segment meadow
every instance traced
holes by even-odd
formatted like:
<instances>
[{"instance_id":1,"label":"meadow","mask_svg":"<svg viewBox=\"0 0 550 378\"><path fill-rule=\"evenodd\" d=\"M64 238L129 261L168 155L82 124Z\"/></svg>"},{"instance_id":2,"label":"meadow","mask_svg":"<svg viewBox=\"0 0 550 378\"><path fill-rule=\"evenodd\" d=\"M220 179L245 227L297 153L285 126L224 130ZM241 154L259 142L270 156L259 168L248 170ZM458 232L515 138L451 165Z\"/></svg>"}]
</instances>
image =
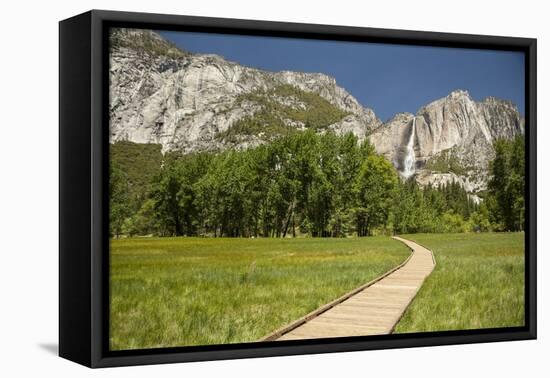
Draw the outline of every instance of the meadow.
<instances>
[{"instance_id":1,"label":"meadow","mask_svg":"<svg viewBox=\"0 0 550 378\"><path fill-rule=\"evenodd\" d=\"M116 239L111 241L110 274L110 349L114 350L250 342L255 341L278 328L384 273L405 260L411 252L402 243L381 236L365 238L305 238L287 239L265 238L252 239L236 238L138 238Z\"/></svg>"},{"instance_id":2,"label":"meadow","mask_svg":"<svg viewBox=\"0 0 550 378\"><path fill-rule=\"evenodd\" d=\"M425 281L418 294L393 332L398 333L474 329L519 326L524 326L524 233L465 233L463 234L416 234L402 236L420 244L433 251L437 264L435 269Z\"/></svg>"}]
</instances>

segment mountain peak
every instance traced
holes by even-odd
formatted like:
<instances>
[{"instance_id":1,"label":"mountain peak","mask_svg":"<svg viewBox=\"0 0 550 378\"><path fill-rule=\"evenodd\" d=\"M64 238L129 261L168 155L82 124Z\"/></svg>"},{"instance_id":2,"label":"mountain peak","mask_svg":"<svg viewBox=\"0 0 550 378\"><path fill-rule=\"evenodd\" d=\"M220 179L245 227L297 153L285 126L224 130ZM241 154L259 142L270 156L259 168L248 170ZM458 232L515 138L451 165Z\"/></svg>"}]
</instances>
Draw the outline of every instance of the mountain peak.
<instances>
[{"instance_id":1,"label":"mountain peak","mask_svg":"<svg viewBox=\"0 0 550 378\"><path fill-rule=\"evenodd\" d=\"M455 90L454 90L446 97L449 99L453 99L466 98L471 100L471 97L468 91L467 90L457 89Z\"/></svg>"},{"instance_id":2,"label":"mountain peak","mask_svg":"<svg viewBox=\"0 0 550 378\"><path fill-rule=\"evenodd\" d=\"M487 96L489 97L485 97L482 101L483 104L492 105L503 105L510 108L517 110L517 105L512 102L512 101L492 96Z\"/></svg>"},{"instance_id":3,"label":"mountain peak","mask_svg":"<svg viewBox=\"0 0 550 378\"><path fill-rule=\"evenodd\" d=\"M472 104L474 101L467 90L457 89L451 92L445 97L440 98L433 101L423 106L418 110L416 114L417 116L421 115L430 109L436 109L450 103L453 104L463 104L471 102Z\"/></svg>"},{"instance_id":4,"label":"mountain peak","mask_svg":"<svg viewBox=\"0 0 550 378\"><path fill-rule=\"evenodd\" d=\"M401 113L397 113L387 121L387 125L388 124L395 122L407 122L413 119L415 115L409 112L399 112Z\"/></svg>"},{"instance_id":5,"label":"mountain peak","mask_svg":"<svg viewBox=\"0 0 550 378\"><path fill-rule=\"evenodd\" d=\"M151 30L141 29L117 28L113 28L110 32L109 41L110 39L110 45L113 50L128 49L133 50L139 54L146 54L151 56L172 58L183 57L190 54L165 39L157 33Z\"/></svg>"}]
</instances>

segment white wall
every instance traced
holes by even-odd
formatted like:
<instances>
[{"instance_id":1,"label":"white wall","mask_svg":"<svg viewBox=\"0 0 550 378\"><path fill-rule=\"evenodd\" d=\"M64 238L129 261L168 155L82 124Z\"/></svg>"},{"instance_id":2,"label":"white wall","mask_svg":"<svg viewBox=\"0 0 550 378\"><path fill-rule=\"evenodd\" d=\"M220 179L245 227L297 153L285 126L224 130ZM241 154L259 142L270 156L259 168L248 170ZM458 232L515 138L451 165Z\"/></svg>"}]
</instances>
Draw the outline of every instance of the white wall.
<instances>
[{"instance_id":1,"label":"white wall","mask_svg":"<svg viewBox=\"0 0 550 378\"><path fill-rule=\"evenodd\" d=\"M61 3L42 1L7 0L1 6L0 111L0 238L0 375L5 377L30 376L37 374L73 377L90 376L144 377L149 376L251 377L336 376L397 376L452 377L481 376L518 377L530 372L537 377L548 371L549 331L542 314L548 315L548 302L541 297L548 287L548 259L545 255L550 244L539 237L539 341L533 341L304 356L111 369L99 371L88 370L54 356L52 350L57 342L57 194L57 145L57 87L58 21L92 8L331 24L533 37L539 38L538 118L539 122L539 194L550 191L548 169L550 159L545 152L549 142L547 97L543 91L549 88L547 69L550 34L548 11L544 9L544 1L444 1L392 0L364 1L340 0L332 2L287 0L266 1L222 0L171 1L155 0L84 0ZM549 223L543 215L550 210L548 200L541 195L539 202L539 235L545 236Z\"/></svg>"}]
</instances>

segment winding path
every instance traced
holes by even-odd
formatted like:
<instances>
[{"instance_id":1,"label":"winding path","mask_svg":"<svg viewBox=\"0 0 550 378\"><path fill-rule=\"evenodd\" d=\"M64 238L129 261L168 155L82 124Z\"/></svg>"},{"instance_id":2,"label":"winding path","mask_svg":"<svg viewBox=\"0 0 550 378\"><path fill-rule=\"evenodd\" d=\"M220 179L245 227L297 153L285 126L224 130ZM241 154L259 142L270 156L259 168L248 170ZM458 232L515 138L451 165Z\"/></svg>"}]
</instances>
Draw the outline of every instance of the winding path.
<instances>
[{"instance_id":1,"label":"winding path","mask_svg":"<svg viewBox=\"0 0 550 378\"><path fill-rule=\"evenodd\" d=\"M420 288L425 278L431 273L435 266L435 260L431 251L411 241L398 237L392 237L410 247L412 252L408 259L400 265L374 280L354 290L263 338L261 341L306 339L387 334L391 333Z\"/></svg>"}]
</instances>

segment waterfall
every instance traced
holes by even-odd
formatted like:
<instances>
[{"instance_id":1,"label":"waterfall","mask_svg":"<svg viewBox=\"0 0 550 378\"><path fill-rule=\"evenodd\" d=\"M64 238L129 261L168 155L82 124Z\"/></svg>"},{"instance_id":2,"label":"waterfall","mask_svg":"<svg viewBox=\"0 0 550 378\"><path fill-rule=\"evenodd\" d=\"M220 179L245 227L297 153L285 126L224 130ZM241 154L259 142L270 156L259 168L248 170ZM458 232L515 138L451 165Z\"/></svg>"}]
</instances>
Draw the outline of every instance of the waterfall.
<instances>
[{"instance_id":1,"label":"waterfall","mask_svg":"<svg viewBox=\"0 0 550 378\"><path fill-rule=\"evenodd\" d=\"M413 118L412 127L408 142L406 147L405 154L403 162L403 167L402 176L407 179L415 173L415 169L416 159L414 148L415 136L416 124L416 120L417 119Z\"/></svg>"}]
</instances>

